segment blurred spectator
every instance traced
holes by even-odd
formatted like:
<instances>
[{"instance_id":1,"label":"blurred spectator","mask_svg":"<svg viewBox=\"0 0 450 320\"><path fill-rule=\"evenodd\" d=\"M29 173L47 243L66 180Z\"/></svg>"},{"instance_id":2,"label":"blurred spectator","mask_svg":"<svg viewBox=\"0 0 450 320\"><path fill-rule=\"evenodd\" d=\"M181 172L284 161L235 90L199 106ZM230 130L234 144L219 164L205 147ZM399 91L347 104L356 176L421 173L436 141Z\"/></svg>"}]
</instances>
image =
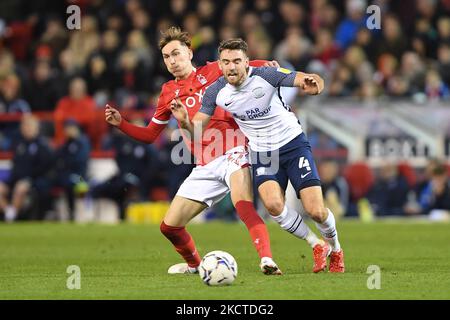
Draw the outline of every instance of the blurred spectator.
<instances>
[{"instance_id":1,"label":"blurred spectator","mask_svg":"<svg viewBox=\"0 0 450 320\"><path fill-rule=\"evenodd\" d=\"M386 53L379 56L377 63L377 71L374 77L376 82L380 85L386 88L389 80L395 75L398 67L398 61L393 54Z\"/></svg>"},{"instance_id":2,"label":"blurred spectator","mask_svg":"<svg viewBox=\"0 0 450 320\"><path fill-rule=\"evenodd\" d=\"M105 59L99 54L94 54L90 59L86 68L84 78L86 79L88 90L89 95L93 97L95 101L97 106L104 106L108 101L112 91L114 82L113 81L112 74L107 67Z\"/></svg>"},{"instance_id":3,"label":"blurred spectator","mask_svg":"<svg viewBox=\"0 0 450 320\"><path fill-rule=\"evenodd\" d=\"M19 61L24 61L27 59L30 46L32 44L35 27L38 21L38 17L36 14L32 14L22 20L12 20L8 27L5 31L5 38L6 42L10 48L15 58ZM2 16L6 13L2 10Z\"/></svg>"},{"instance_id":4,"label":"blurred spectator","mask_svg":"<svg viewBox=\"0 0 450 320\"><path fill-rule=\"evenodd\" d=\"M366 0L346 0L346 17L339 25L335 37L336 41L341 48L345 50L348 46L349 47L356 37L358 30L365 27L366 18L365 17L365 11L367 7L367 3Z\"/></svg>"},{"instance_id":5,"label":"blurred spectator","mask_svg":"<svg viewBox=\"0 0 450 320\"><path fill-rule=\"evenodd\" d=\"M83 16L83 19L81 19L81 29L79 30L72 31L68 48L72 51L73 55L72 56L73 62L76 67L81 69L85 67L88 58L93 52L99 48L100 42L100 37L97 28L97 21L94 16Z\"/></svg>"},{"instance_id":6,"label":"blurred spectator","mask_svg":"<svg viewBox=\"0 0 450 320\"><path fill-rule=\"evenodd\" d=\"M443 165L438 165L433 171L430 185L431 189L431 194L430 201L428 205L425 209L430 215L434 214L436 210L446 210L450 215L450 182L448 178L447 168Z\"/></svg>"},{"instance_id":7,"label":"blurred spectator","mask_svg":"<svg viewBox=\"0 0 450 320\"><path fill-rule=\"evenodd\" d=\"M224 26L228 26L233 28L238 29L239 25L239 17L241 16L244 9L244 2L239 0L231 0L226 4L222 17L222 25Z\"/></svg>"},{"instance_id":8,"label":"blurred spectator","mask_svg":"<svg viewBox=\"0 0 450 320\"><path fill-rule=\"evenodd\" d=\"M181 23L188 9L188 4L187 0L170 0L170 7L173 18L176 25L181 25Z\"/></svg>"},{"instance_id":9,"label":"blurred spectator","mask_svg":"<svg viewBox=\"0 0 450 320\"><path fill-rule=\"evenodd\" d=\"M54 120L55 118L55 139L58 146L64 142L64 122L69 119L75 119L86 131L94 143L98 142L101 137L97 137L99 123L96 120L95 103L92 97L87 94L86 82L81 78L76 78L71 81L69 91L69 96L64 97L59 101L55 111Z\"/></svg>"},{"instance_id":10,"label":"blurred spectator","mask_svg":"<svg viewBox=\"0 0 450 320\"><path fill-rule=\"evenodd\" d=\"M125 109L135 109L144 107L146 99L140 98L139 94L144 92L150 88L151 86L148 80L148 75L146 71L135 52L131 50L127 50L122 53L119 58L119 68L115 76L115 86L116 90L115 95L115 99L118 105Z\"/></svg>"},{"instance_id":11,"label":"blurred spectator","mask_svg":"<svg viewBox=\"0 0 450 320\"><path fill-rule=\"evenodd\" d=\"M444 163L436 159L430 159L427 164L424 171L424 176L421 182L417 186L415 195L415 199L412 200L407 209L407 213L411 215L426 214L430 213L433 209L450 211L450 195L449 190L447 169Z\"/></svg>"},{"instance_id":12,"label":"blurred spectator","mask_svg":"<svg viewBox=\"0 0 450 320\"><path fill-rule=\"evenodd\" d=\"M302 71L306 69L306 67L309 62L311 58L313 53L312 49L313 49L311 42L308 38L304 36L302 30L296 27L288 29L286 38L282 40L280 44L275 48L274 55L276 60L282 61L286 61L294 66L294 70Z\"/></svg>"},{"instance_id":13,"label":"blurred spectator","mask_svg":"<svg viewBox=\"0 0 450 320\"><path fill-rule=\"evenodd\" d=\"M21 98L20 90L21 88L20 79L15 74L11 74L0 80L0 115L5 114L26 113L31 111L29 104L25 100ZM12 141L19 134L18 129L20 125L16 122L0 122L0 150L10 150Z\"/></svg>"},{"instance_id":14,"label":"blurred spectator","mask_svg":"<svg viewBox=\"0 0 450 320\"><path fill-rule=\"evenodd\" d=\"M139 30L133 30L128 34L127 41L127 49L135 53L138 60L138 64L139 64L144 68L146 72L151 73L153 68L154 60L155 59L153 50L150 47L143 32Z\"/></svg>"},{"instance_id":15,"label":"blurred spectator","mask_svg":"<svg viewBox=\"0 0 450 320\"><path fill-rule=\"evenodd\" d=\"M67 199L69 210L69 217L72 222L74 219L74 203L75 197L83 195L88 191L87 178L87 167L91 149L89 141L86 136L82 133L78 123L75 120L69 119L64 122L64 131L65 139L64 143L56 152L56 177L55 186L62 188Z\"/></svg>"},{"instance_id":16,"label":"blurred spectator","mask_svg":"<svg viewBox=\"0 0 450 320\"><path fill-rule=\"evenodd\" d=\"M405 214L405 207L407 203L407 197L409 189L408 182L403 176L399 174L397 166L391 163L386 163L379 169L379 173L374 185L369 193L368 198L376 215L378 216L391 215L396 215L401 216Z\"/></svg>"},{"instance_id":17,"label":"blurred spectator","mask_svg":"<svg viewBox=\"0 0 450 320\"><path fill-rule=\"evenodd\" d=\"M383 17L382 26L383 26L381 30L382 34L381 38L375 47L377 47L378 55L385 54L391 54L398 60L400 59L403 53L407 48L407 38L405 38L400 24L398 20L395 16L391 15L386 15Z\"/></svg>"},{"instance_id":18,"label":"blurred spectator","mask_svg":"<svg viewBox=\"0 0 450 320\"><path fill-rule=\"evenodd\" d=\"M349 190L348 185L346 181L343 177L339 175L339 166L335 161L331 160L324 160L319 163L318 169L321 181L323 196L324 196L325 206L329 208L337 217L341 217L345 215L347 211L349 199Z\"/></svg>"},{"instance_id":19,"label":"blurred spectator","mask_svg":"<svg viewBox=\"0 0 450 320\"><path fill-rule=\"evenodd\" d=\"M102 34L100 51L99 52L101 56L105 59L106 65L108 68L108 72L111 72L115 69L112 67L116 66L117 58L119 54L120 48L120 39L118 33L114 30L107 30Z\"/></svg>"},{"instance_id":20,"label":"blurred spectator","mask_svg":"<svg viewBox=\"0 0 450 320\"><path fill-rule=\"evenodd\" d=\"M154 146L140 143L126 136L118 130L115 130L111 140L111 144L115 150L115 159L118 169L117 174L107 180L92 187L91 194L93 198L109 198L115 201L119 207L121 220L125 220L125 213L127 205L132 201L144 201L149 199L149 193L153 182L153 178L158 171L159 164L156 152Z\"/></svg>"},{"instance_id":21,"label":"blurred spectator","mask_svg":"<svg viewBox=\"0 0 450 320\"><path fill-rule=\"evenodd\" d=\"M22 136L17 143L14 149L14 156L12 160L13 164L9 180L5 182L0 182L0 210L4 212L6 221L13 221L17 218L24 219L30 218L43 219L47 208L44 206L49 203L50 179L51 170L54 163L53 153L46 141L39 135L39 123L38 119L30 114L25 114L22 119L20 128ZM27 208L27 200L30 193L34 193L35 197L32 205L36 215L25 212Z\"/></svg>"},{"instance_id":22,"label":"blurred spectator","mask_svg":"<svg viewBox=\"0 0 450 320\"><path fill-rule=\"evenodd\" d=\"M421 92L424 87L425 69L426 69L424 63L421 59L419 55L415 52L407 51L402 55L401 66L401 74L405 77L409 84L411 94L414 94L418 92Z\"/></svg>"},{"instance_id":23,"label":"blurred spectator","mask_svg":"<svg viewBox=\"0 0 450 320\"><path fill-rule=\"evenodd\" d=\"M428 70L426 74L425 92L429 100L449 99L450 95L450 91L449 88L442 80L439 74L436 70Z\"/></svg>"},{"instance_id":24,"label":"blurred spectator","mask_svg":"<svg viewBox=\"0 0 450 320\"><path fill-rule=\"evenodd\" d=\"M450 42L447 44L443 44L439 46L438 51L438 60L437 69L440 75L447 86L450 87Z\"/></svg>"},{"instance_id":25,"label":"blurred spectator","mask_svg":"<svg viewBox=\"0 0 450 320\"><path fill-rule=\"evenodd\" d=\"M68 44L69 36L67 30L60 19L57 17L50 17L46 22L46 26L44 31L40 39L40 43L48 45L52 52L53 56L58 57L61 52L65 49Z\"/></svg>"},{"instance_id":26,"label":"blurred spectator","mask_svg":"<svg viewBox=\"0 0 450 320\"><path fill-rule=\"evenodd\" d=\"M21 86L20 79L14 74L10 74L0 81L0 113L21 113L30 112L31 110L28 102L21 98Z\"/></svg>"},{"instance_id":27,"label":"blurred spectator","mask_svg":"<svg viewBox=\"0 0 450 320\"><path fill-rule=\"evenodd\" d=\"M63 89L61 85L52 73L50 63L46 61L39 61L35 65L31 79L27 89L27 99L29 102L33 111L51 111L55 110L57 102Z\"/></svg>"},{"instance_id":28,"label":"blurred spectator","mask_svg":"<svg viewBox=\"0 0 450 320\"><path fill-rule=\"evenodd\" d=\"M219 21L220 21L217 16L218 11L217 10L215 2L211 0L199 0L197 3L197 11L200 22L202 26L211 26L212 28L217 30L219 25Z\"/></svg>"},{"instance_id":29,"label":"blurred spectator","mask_svg":"<svg viewBox=\"0 0 450 320\"><path fill-rule=\"evenodd\" d=\"M213 29L209 27L202 27L199 31L199 44L197 48L194 53L193 59L194 65L204 65L208 62L211 62L217 60L217 46L218 46Z\"/></svg>"},{"instance_id":30,"label":"blurred spectator","mask_svg":"<svg viewBox=\"0 0 450 320\"><path fill-rule=\"evenodd\" d=\"M328 65L340 57L340 51L337 45L334 43L332 33L327 29L319 29L317 33L316 32L315 45L313 51L314 58L319 60L326 65Z\"/></svg>"}]
</instances>

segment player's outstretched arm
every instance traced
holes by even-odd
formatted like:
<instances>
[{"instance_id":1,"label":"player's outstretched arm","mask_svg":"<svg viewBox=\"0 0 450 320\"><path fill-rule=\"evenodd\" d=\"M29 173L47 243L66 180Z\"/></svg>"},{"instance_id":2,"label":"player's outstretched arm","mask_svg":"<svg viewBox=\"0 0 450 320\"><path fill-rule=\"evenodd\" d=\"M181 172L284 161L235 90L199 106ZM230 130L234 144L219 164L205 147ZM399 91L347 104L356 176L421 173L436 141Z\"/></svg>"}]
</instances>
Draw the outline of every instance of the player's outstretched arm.
<instances>
[{"instance_id":1,"label":"player's outstretched arm","mask_svg":"<svg viewBox=\"0 0 450 320\"><path fill-rule=\"evenodd\" d=\"M105 118L106 122L116 127L129 136L141 142L152 144L160 134L166 125L165 123L159 124L153 121L151 121L147 127L141 127L130 123L123 118L118 110L114 108L107 104L105 108Z\"/></svg>"},{"instance_id":2,"label":"player's outstretched arm","mask_svg":"<svg viewBox=\"0 0 450 320\"><path fill-rule=\"evenodd\" d=\"M324 87L324 81L319 75L315 74L310 74L299 72L297 72L294 82L294 86L296 87L300 87L304 92L311 95L315 95L319 94L323 91Z\"/></svg>"}]
</instances>

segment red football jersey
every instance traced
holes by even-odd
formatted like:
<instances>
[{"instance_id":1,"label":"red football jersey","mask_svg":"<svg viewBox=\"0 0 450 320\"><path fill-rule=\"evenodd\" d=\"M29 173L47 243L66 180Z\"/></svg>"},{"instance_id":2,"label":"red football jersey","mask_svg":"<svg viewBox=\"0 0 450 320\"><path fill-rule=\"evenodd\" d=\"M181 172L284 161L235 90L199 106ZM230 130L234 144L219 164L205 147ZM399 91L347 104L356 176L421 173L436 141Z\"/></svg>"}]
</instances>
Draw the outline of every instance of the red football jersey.
<instances>
[{"instance_id":1,"label":"red football jersey","mask_svg":"<svg viewBox=\"0 0 450 320\"><path fill-rule=\"evenodd\" d=\"M170 104L173 99L179 98L186 107L191 120L201 107L203 96L208 86L215 82L222 74L217 62L214 62L194 69L187 79L179 80L172 80L164 84L158 100L157 108L148 127L139 129L126 121L122 121L120 125L120 129L132 137L144 142L151 143L161 132L167 124L172 114L170 108ZM193 143L190 138L183 134L184 141L195 157L197 164L202 165L206 164L218 157L224 154L227 150L246 143L246 138L240 131L231 114L220 108L216 108L215 112L203 134L203 138L201 143ZM262 66L266 61L257 60L251 62L251 66Z\"/></svg>"}]
</instances>

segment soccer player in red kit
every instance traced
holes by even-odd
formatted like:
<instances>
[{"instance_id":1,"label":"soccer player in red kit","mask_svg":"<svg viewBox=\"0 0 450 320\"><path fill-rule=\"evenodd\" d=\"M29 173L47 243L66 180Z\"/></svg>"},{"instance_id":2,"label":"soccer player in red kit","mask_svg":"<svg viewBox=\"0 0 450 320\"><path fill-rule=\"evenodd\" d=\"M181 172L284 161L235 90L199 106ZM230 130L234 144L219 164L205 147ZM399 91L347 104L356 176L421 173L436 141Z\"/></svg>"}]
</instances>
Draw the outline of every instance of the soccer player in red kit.
<instances>
[{"instance_id":1,"label":"soccer player in red kit","mask_svg":"<svg viewBox=\"0 0 450 320\"><path fill-rule=\"evenodd\" d=\"M197 273L201 259L191 235L184 229L187 223L206 208L219 201L230 192L232 201L240 218L248 229L261 261L260 267L263 274L282 274L272 257L269 235L265 223L259 216L253 204L253 195L248 156L244 136L238 130L232 116L218 107L207 129L211 129L213 136L209 139L204 136L200 144L194 145L193 140L183 134L184 141L196 158L197 165L180 187L169 208L160 226L161 232L165 235L185 261L170 267L167 273ZM186 105L190 119L196 114L200 107L205 89L222 75L217 62L194 68L191 61L193 54L190 48L191 42L188 34L172 26L163 34L159 44L167 69L176 78L163 85L155 114L147 127L137 127L122 118L119 111L107 105L105 109L105 117L107 122L117 127L129 136L146 143L152 143L166 126L172 114L171 108L175 100ZM251 65L260 66L271 63L264 61L253 61Z\"/></svg>"}]
</instances>

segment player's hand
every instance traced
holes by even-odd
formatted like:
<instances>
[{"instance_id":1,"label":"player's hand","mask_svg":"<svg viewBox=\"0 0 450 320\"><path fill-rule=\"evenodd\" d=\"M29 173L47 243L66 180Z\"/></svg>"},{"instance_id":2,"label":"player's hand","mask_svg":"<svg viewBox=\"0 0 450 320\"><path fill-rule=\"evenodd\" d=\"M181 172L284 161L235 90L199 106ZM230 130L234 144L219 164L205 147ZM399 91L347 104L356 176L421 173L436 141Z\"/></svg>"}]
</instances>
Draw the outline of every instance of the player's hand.
<instances>
[{"instance_id":1,"label":"player's hand","mask_svg":"<svg viewBox=\"0 0 450 320\"><path fill-rule=\"evenodd\" d=\"M279 63L275 60L271 60L273 61L268 61L262 66L267 67L273 67L278 68L280 67Z\"/></svg>"},{"instance_id":2,"label":"player's hand","mask_svg":"<svg viewBox=\"0 0 450 320\"><path fill-rule=\"evenodd\" d=\"M303 83L301 87L304 91L306 93L311 95L315 95L319 94L323 91L324 87L324 80L319 76L315 74L305 74L304 78L303 79Z\"/></svg>"},{"instance_id":3,"label":"player's hand","mask_svg":"<svg viewBox=\"0 0 450 320\"><path fill-rule=\"evenodd\" d=\"M105 108L105 120L110 124L114 126L118 126L120 123L122 119L121 115L117 109L112 108L108 103Z\"/></svg>"},{"instance_id":4,"label":"player's hand","mask_svg":"<svg viewBox=\"0 0 450 320\"><path fill-rule=\"evenodd\" d=\"M172 100L170 106L171 111L173 115L177 120L181 122L185 122L188 121L188 113L186 108L179 98Z\"/></svg>"}]
</instances>

